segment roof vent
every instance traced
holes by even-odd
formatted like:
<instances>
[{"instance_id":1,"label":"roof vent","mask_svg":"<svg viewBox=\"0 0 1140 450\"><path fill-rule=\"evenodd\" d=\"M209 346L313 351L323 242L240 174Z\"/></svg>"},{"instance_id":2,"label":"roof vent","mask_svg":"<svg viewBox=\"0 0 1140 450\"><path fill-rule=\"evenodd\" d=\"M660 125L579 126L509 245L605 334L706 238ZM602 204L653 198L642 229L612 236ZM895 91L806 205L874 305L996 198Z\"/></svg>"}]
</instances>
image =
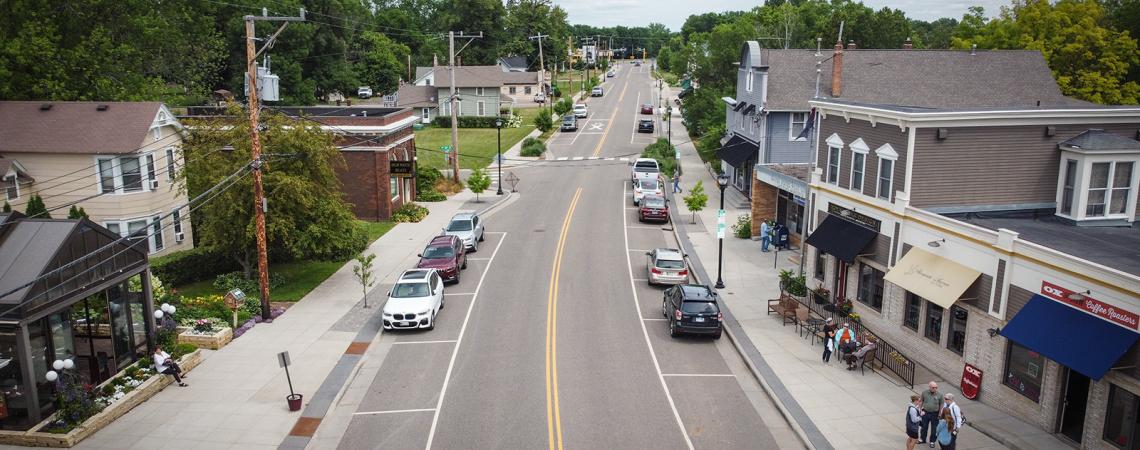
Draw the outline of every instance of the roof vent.
<instances>
[{"instance_id":1,"label":"roof vent","mask_svg":"<svg viewBox=\"0 0 1140 450\"><path fill-rule=\"evenodd\" d=\"M96 110L99 111L105 111L108 109L108 105L104 104L99 104L101 105L97 105Z\"/></svg>"},{"instance_id":2,"label":"roof vent","mask_svg":"<svg viewBox=\"0 0 1140 450\"><path fill-rule=\"evenodd\" d=\"M44 103L43 105L42 103L39 109L42 111L47 111L51 109L53 105L49 103Z\"/></svg>"}]
</instances>

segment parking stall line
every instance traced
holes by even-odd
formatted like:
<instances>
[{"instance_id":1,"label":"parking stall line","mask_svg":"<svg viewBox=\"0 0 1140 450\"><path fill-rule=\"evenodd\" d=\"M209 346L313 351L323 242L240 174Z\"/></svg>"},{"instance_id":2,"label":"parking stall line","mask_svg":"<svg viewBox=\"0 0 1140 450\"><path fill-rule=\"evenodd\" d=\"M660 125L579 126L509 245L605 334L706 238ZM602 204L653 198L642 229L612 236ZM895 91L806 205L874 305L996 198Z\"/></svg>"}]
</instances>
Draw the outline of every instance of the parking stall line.
<instances>
[{"instance_id":1,"label":"parking stall line","mask_svg":"<svg viewBox=\"0 0 1140 450\"><path fill-rule=\"evenodd\" d=\"M392 343L392 345L402 345L425 344L429 344L452 343L456 343L458 340L436 340L432 341L397 341Z\"/></svg>"},{"instance_id":2,"label":"parking stall line","mask_svg":"<svg viewBox=\"0 0 1140 450\"><path fill-rule=\"evenodd\" d=\"M662 374L663 377L735 377L735 374ZM660 320L665 320L664 318Z\"/></svg>"},{"instance_id":3,"label":"parking stall line","mask_svg":"<svg viewBox=\"0 0 1140 450\"><path fill-rule=\"evenodd\" d=\"M661 318L644 318L643 321L666 321L669 319Z\"/></svg>"},{"instance_id":4,"label":"parking stall line","mask_svg":"<svg viewBox=\"0 0 1140 450\"><path fill-rule=\"evenodd\" d=\"M409 409L405 410L376 411L358 412L354 412L353 415L368 415L391 414L405 413L424 412L431 412L436 410L434 409Z\"/></svg>"},{"instance_id":5,"label":"parking stall line","mask_svg":"<svg viewBox=\"0 0 1140 450\"><path fill-rule=\"evenodd\" d=\"M656 230L660 231L664 229L662 227L640 226L628 226L627 224L626 228L629 229L643 229Z\"/></svg>"}]
</instances>

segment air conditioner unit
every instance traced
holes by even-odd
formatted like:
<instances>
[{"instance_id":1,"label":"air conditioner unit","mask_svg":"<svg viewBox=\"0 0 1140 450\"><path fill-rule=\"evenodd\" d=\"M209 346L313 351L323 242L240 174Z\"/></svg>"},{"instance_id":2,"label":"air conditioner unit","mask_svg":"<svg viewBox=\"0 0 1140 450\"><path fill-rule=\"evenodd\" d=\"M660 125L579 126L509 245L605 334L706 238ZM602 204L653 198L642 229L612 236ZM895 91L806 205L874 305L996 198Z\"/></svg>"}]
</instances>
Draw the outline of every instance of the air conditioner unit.
<instances>
[{"instance_id":1,"label":"air conditioner unit","mask_svg":"<svg viewBox=\"0 0 1140 450\"><path fill-rule=\"evenodd\" d=\"M185 236L184 232L177 232L179 233L175 233L175 238L176 242L182 242L185 240Z\"/></svg>"},{"instance_id":2,"label":"air conditioner unit","mask_svg":"<svg viewBox=\"0 0 1140 450\"><path fill-rule=\"evenodd\" d=\"M153 190L157 190L158 186L158 180L151 179L153 180L149 180L149 189L153 191Z\"/></svg>"}]
</instances>

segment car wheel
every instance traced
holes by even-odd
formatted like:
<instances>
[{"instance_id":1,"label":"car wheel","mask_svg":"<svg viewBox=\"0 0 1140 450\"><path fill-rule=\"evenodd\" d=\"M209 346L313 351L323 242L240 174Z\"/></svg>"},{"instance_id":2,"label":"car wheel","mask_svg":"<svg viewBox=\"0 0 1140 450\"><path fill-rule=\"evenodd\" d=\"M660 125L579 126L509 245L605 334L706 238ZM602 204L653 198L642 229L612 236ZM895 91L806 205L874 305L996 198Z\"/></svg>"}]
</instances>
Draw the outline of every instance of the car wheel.
<instances>
[{"instance_id":1,"label":"car wheel","mask_svg":"<svg viewBox=\"0 0 1140 450\"><path fill-rule=\"evenodd\" d=\"M430 330L434 330L435 326L435 324L436 314L433 313L430 319L428 327L426 329L430 331Z\"/></svg>"},{"instance_id":2,"label":"car wheel","mask_svg":"<svg viewBox=\"0 0 1140 450\"><path fill-rule=\"evenodd\" d=\"M461 271L457 271L456 273L455 280L455 284L458 284L460 281L461 275Z\"/></svg>"},{"instance_id":3,"label":"car wheel","mask_svg":"<svg viewBox=\"0 0 1140 450\"><path fill-rule=\"evenodd\" d=\"M462 269L466 269L467 267L467 258L465 255L462 263L461 268Z\"/></svg>"},{"instance_id":4,"label":"car wheel","mask_svg":"<svg viewBox=\"0 0 1140 450\"><path fill-rule=\"evenodd\" d=\"M478 240L479 242L483 242L485 238L485 233L483 232L481 232Z\"/></svg>"},{"instance_id":5,"label":"car wheel","mask_svg":"<svg viewBox=\"0 0 1140 450\"><path fill-rule=\"evenodd\" d=\"M472 252L477 252L478 250L478 239L477 239L473 241L472 248Z\"/></svg>"},{"instance_id":6,"label":"car wheel","mask_svg":"<svg viewBox=\"0 0 1140 450\"><path fill-rule=\"evenodd\" d=\"M670 332L670 336L673 337L678 337L680 334L676 327L675 322L670 320L669 324Z\"/></svg>"},{"instance_id":7,"label":"car wheel","mask_svg":"<svg viewBox=\"0 0 1140 450\"><path fill-rule=\"evenodd\" d=\"M666 305L667 304L666 301L663 301L662 304L662 316L668 318L668 315Z\"/></svg>"},{"instance_id":8,"label":"car wheel","mask_svg":"<svg viewBox=\"0 0 1140 450\"><path fill-rule=\"evenodd\" d=\"M441 299L439 309L440 310L444 309L445 305L445 297L441 297Z\"/></svg>"},{"instance_id":9,"label":"car wheel","mask_svg":"<svg viewBox=\"0 0 1140 450\"><path fill-rule=\"evenodd\" d=\"M713 335L713 339L718 340L722 337L722 335L723 329L718 329L718 331Z\"/></svg>"}]
</instances>

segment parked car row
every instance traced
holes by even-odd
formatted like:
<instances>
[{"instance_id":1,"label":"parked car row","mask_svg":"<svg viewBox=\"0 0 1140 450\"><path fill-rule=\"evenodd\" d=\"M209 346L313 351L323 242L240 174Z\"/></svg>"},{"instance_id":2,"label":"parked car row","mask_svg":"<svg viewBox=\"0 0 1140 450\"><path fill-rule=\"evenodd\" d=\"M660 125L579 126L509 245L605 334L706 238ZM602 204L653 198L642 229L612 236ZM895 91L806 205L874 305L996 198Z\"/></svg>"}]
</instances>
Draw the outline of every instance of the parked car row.
<instances>
[{"instance_id":1,"label":"parked car row","mask_svg":"<svg viewBox=\"0 0 1140 450\"><path fill-rule=\"evenodd\" d=\"M686 255L679 250L670 248L658 248L646 253L647 259L647 278L650 285L661 284L673 285L663 292L662 305L662 314L666 318L671 336L676 337L682 334L709 335L718 340L723 334L724 317L719 304L717 293L707 286L689 283L689 271L685 259Z\"/></svg>"},{"instance_id":2,"label":"parked car row","mask_svg":"<svg viewBox=\"0 0 1140 450\"><path fill-rule=\"evenodd\" d=\"M382 313L382 325L385 330L408 329L434 329L436 317L444 307L444 282L460 282L462 270L467 269L467 251L478 251L478 243L484 240L484 226L478 213L464 212L453 216L447 227L443 228L441 235L434 237L420 254L416 267L402 273L387 294L388 298Z\"/></svg>"}]
</instances>

